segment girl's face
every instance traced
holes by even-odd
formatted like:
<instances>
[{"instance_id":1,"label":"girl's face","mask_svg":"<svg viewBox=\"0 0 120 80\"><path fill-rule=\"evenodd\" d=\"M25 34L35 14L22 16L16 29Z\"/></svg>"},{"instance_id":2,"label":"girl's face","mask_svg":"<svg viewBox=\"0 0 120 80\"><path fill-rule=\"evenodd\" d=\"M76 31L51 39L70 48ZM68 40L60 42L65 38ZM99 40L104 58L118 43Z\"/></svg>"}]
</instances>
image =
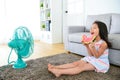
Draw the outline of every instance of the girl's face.
<instances>
[{"instance_id":1,"label":"girl's face","mask_svg":"<svg viewBox=\"0 0 120 80\"><path fill-rule=\"evenodd\" d=\"M99 34L99 29L97 24L93 24L90 30L91 35L98 36Z\"/></svg>"}]
</instances>

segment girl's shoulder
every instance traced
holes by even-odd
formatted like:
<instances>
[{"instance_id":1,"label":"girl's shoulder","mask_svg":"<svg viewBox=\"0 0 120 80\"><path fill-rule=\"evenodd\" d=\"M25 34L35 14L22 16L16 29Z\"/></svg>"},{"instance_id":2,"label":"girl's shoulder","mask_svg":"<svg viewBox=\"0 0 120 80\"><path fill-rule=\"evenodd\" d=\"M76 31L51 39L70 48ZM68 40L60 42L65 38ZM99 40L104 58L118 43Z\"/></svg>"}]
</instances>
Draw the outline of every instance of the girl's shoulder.
<instances>
[{"instance_id":1,"label":"girl's shoulder","mask_svg":"<svg viewBox=\"0 0 120 80\"><path fill-rule=\"evenodd\" d=\"M107 44L106 41L105 41L101 39L101 41L100 39L97 43L102 44L105 43L103 44Z\"/></svg>"},{"instance_id":2,"label":"girl's shoulder","mask_svg":"<svg viewBox=\"0 0 120 80\"><path fill-rule=\"evenodd\" d=\"M102 47L107 47L107 45L106 41L105 41L101 39L102 40L100 40L94 44L101 46Z\"/></svg>"},{"instance_id":3,"label":"girl's shoulder","mask_svg":"<svg viewBox=\"0 0 120 80\"><path fill-rule=\"evenodd\" d=\"M106 41L102 40L101 41L101 47L106 47L107 48L108 47Z\"/></svg>"}]
</instances>

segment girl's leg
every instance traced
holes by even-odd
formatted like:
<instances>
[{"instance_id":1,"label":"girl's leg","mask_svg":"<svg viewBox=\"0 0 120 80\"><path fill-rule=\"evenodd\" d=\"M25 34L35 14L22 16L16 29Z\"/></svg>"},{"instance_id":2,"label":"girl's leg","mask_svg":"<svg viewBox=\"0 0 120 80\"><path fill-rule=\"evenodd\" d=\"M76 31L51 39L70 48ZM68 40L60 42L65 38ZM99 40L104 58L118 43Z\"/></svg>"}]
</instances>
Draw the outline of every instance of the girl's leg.
<instances>
[{"instance_id":1,"label":"girl's leg","mask_svg":"<svg viewBox=\"0 0 120 80\"><path fill-rule=\"evenodd\" d=\"M63 69L56 68L50 69L48 70L50 71L57 77L61 76L62 74L71 75L77 74L83 72L84 71L95 70L95 68L92 64L88 63L83 63L83 66L77 66L73 68Z\"/></svg>"},{"instance_id":2,"label":"girl's leg","mask_svg":"<svg viewBox=\"0 0 120 80\"><path fill-rule=\"evenodd\" d=\"M81 64L86 63L86 62L82 60L78 60L80 61L77 61L70 63L65 64L56 66L49 64L48 63L48 68L63 68L63 69L67 68L71 68L75 67L79 65L83 65Z\"/></svg>"}]
</instances>

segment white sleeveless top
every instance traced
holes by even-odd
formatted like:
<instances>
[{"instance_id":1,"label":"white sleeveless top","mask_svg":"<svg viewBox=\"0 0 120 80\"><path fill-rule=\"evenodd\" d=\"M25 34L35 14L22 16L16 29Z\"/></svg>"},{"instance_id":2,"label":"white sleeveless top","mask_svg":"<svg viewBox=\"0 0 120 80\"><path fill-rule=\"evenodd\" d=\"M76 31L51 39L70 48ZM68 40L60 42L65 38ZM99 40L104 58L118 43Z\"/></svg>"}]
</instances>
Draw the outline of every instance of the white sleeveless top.
<instances>
[{"instance_id":1,"label":"white sleeveless top","mask_svg":"<svg viewBox=\"0 0 120 80\"><path fill-rule=\"evenodd\" d=\"M98 72L106 73L109 69L110 66L108 56L108 49L106 49L102 55L98 58L96 58L93 56L87 56L81 59L83 60L90 63L96 68L95 71ZM97 51L98 50L103 41L104 40L99 40L99 41L95 43L95 47Z\"/></svg>"}]
</instances>

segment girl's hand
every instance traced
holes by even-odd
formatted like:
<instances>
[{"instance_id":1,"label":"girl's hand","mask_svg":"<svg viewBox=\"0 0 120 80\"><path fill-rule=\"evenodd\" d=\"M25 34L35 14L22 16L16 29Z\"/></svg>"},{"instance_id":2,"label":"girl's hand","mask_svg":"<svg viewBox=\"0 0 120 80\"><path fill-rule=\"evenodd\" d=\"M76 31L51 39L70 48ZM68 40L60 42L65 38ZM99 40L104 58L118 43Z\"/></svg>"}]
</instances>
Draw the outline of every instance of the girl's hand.
<instances>
[{"instance_id":1,"label":"girl's hand","mask_svg":"<svg viewBox=\"0 0 120 80\"><path fill-rule=\"evenodd\" d=\"M82 43L86 48L88 52L89 55L92 56L93 56L93 55L89 47L89 44L85 44L83 41Z\"/></svg>"},{"instance_id":2,"label":"girl's hand","mask_svg":"<svg viewBox=\"0 0 120 80\"><path fill-rule=\"evenodd\" d=\"M90 50L91 49L95 48L95 43L93 42L92 41L89 45Z\"/></svg>"},{"instance_id":3,"label":"girl's hand","mask_svg":"<svg viewBox=\"0 0 120 80\"><path fill-rule=\"evenodd\" d=\"M89 44L85 44L82 40L82 44L88 48L89 46Z\"/></svg>"}]
</instances>

